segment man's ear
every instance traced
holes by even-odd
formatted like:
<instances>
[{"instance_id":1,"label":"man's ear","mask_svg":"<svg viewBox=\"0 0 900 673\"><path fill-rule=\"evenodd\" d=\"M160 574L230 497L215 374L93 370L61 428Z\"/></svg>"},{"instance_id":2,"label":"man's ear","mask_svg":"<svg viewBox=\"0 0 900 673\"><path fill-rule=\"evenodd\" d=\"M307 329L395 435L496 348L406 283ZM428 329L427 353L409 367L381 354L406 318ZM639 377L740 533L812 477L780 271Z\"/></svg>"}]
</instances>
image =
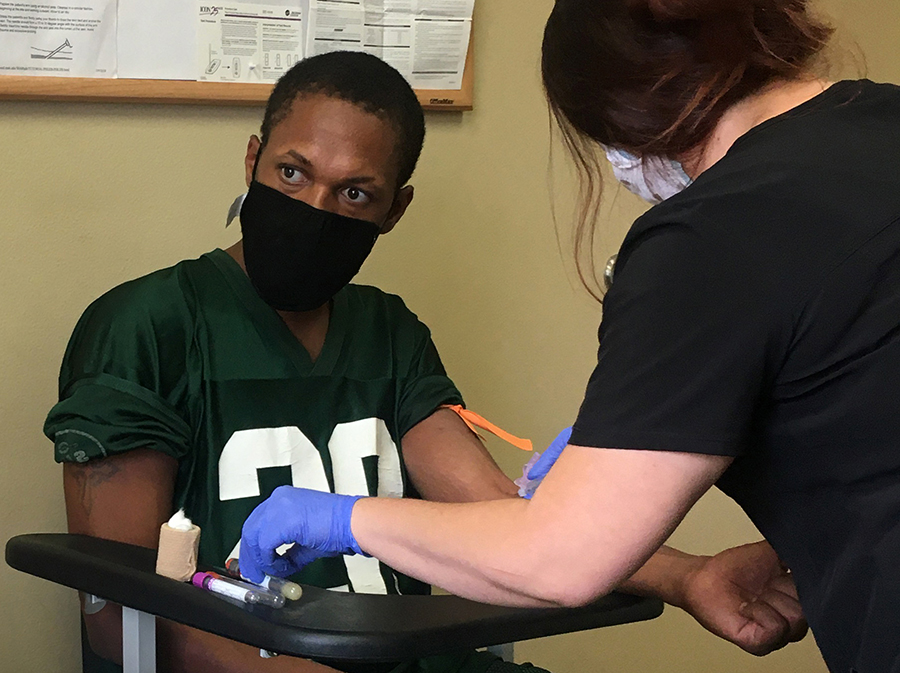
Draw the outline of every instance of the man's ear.
<instances>
[{"instance_id":1,"label":"man's ear","mask_svg":"<svg viewBox=\"0 0 900 673\"><path fill-rule=\"evenodd\" d=\"M390 232L402 217L413 200L414 196L414 189L412 185L405 185L398 193L394 200L385 222L380 231L382 235Z\"/></svg>"},{"instance_id":2,"label":"man's ear","mask_svg":"<svg viewBox=\"0 0 900 673\"><path fill-rule=\"evenodd\" d=\"M245 160L245 179L248 189L253 179L253 172L261 146L261 142L258 136L254 135L249 138Z\"/></svg>"}]
</instances>

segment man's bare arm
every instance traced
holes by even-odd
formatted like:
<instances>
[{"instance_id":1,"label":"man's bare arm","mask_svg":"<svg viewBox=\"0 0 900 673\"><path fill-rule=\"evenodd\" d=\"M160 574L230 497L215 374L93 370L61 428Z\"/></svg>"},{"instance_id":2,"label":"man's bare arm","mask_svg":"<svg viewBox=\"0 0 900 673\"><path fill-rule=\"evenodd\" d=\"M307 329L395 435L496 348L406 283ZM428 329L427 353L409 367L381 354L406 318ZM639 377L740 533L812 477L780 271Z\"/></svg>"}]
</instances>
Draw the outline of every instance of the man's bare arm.
<instances>
[{"instance_id":1,"label":"man's bare arm","mask_svg":"<svg viewBox=\"0 0 900 673\"><path fill-rule=\"evenodd\" d=\"M402 441L404 462L413 484L424 499L441 502L469 502L517 497L517 488L498 466L482 443L455 412L448 409L440 409L405 433Z\"/></svg>"},{"instance_id":2,"label":"man's bare arm","mask_svg":"<svg viewBox=\"0 0 900 673\"><path fill-rule=\"evenodd\" d=\"M765 540L728 549L714 556L692 556L664 546L636 573L619 588L640 595L656 596L685 610L709 631L737 645L749 653L762 656L804 638L808 629L790 572L782 565L776 553Z\"/></svg>"},{"instance_id":3,"label":"man's bare arm","mask_svg":"<svg viewBox=\"0 0 900 673\"><path fill-rule=\"evenodd\" d=\"M64 489L69 531L151 548L157 548L160 525L171 516L175 476L177 465L173 458L151 450L137 450L120 455L80 464L64 464ZM286 657L264 660L255 648L165 620L157 619L157 645L159 671L169 673L257 673L335 673L334 669L301 659ZM121 610L119 606L109 604L98 613L84 616L91 648L102 657L120 663L122 653Z\"/></svg>"}]
</instances>

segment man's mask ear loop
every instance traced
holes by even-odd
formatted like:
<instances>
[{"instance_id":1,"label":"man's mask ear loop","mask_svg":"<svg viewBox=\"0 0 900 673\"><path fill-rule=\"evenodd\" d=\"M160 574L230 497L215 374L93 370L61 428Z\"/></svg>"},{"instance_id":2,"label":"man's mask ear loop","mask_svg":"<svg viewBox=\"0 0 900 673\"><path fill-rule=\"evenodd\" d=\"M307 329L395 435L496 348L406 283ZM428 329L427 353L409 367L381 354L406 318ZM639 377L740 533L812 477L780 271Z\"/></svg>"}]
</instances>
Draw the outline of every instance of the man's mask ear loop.
<instances>
[{"instance_id":1,"label":"man's mask ear loop","mask_svg":"<svg viewBox=\"0 0 900 673\"><path fill-rule=\"evenodd\" d=\"M265 147L265 143L261 141L258 149L253 168L251 176L251 181L256 181L256 177L259 163L261 155Z\"/></svg>"},{"instance_id":2,"label":"man's mask ear loop","mask_svg":"<svg viewBox=\"0 0 900 673\"><path fill-rule=\"evenodd\" d=\"M392 213L397 201L397 195L395 195L394 199L388 212L388 216L378 227L378 231L376 235L376 239L381 236L383 231L389 222L391 213Z\"/></svg>"},{"instance_id":3,"label":"man's mask ear loop","mask_svg":"<svg viewBox=\"0 0 900 673\"><path fill-rule=\"evenodd\" d=\"M389 216L379 227L378 233L376 239L381 236L384 228L387 224L390 218L390 213L392 213L395 206L396 206L402 187L397 189L393 199L391 206L389 210Z\"/></svg>"},{"instance_id":4,"label":"man's mask ear loop","mask_svg":"<svg viewBox=\"0 0 900 673\"><path fill-rule=\"evenodd\" d=\"M230 206L226 220L226 228L231 224L234 219L239 218L241 208L248 193L245 192L236 198ZM265 145L261 143L256 156L251 176L251 182L256 181L256 176L259 162L264 146Z\"/></svg>"}]
</instances>

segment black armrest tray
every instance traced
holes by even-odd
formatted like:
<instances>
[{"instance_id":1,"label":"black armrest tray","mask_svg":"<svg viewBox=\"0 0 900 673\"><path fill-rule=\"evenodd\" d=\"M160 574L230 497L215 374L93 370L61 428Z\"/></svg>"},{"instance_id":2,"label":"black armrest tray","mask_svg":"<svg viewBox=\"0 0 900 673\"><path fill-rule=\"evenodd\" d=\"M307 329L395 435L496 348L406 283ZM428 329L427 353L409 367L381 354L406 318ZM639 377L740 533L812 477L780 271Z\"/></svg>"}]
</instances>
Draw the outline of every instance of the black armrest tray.
<instances>
[{"instance_id":1,"label":"black armrest tray","mask_svg":"<svg viewBox=\"0 0 900 673\"><path fill-rule=\"evenodd\" d=\"M155 574L155 550L85 536L61 534L32 534L13 537L6 546L6 561L13 568L123 605L277 653L327 660L370 662L408 660L457 649L480 647L650 619L662 613L661 601L613 593L588 606L574 609L522 609L487 605L452 596L411 596L351 594L304 586L304 597L279 610L230 602L185 583L180 583Z\"/></svg>"}]
</instances>

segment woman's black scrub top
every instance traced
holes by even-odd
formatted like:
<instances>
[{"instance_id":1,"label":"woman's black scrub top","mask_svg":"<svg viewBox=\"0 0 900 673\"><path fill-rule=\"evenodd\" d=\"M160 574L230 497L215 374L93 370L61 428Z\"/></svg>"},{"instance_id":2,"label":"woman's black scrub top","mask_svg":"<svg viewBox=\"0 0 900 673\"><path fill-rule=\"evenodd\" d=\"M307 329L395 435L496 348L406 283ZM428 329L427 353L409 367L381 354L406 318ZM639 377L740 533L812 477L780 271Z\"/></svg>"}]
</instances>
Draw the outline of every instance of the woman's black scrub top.
<instances>
[{"instance_id":1,"label":"woman's black scrub top","mask_svg":"<svg viewBox=\"0 0 900 673\"><path fill-rule=\"evenodd\" d=\"M900 673L900 87L845 80L790 112L761 124L739 139L725 156L683 192L647 212L630 230L619 252L614 281L605 300L597 366L590 379L571 442L582 446L703 453L736 457L718 485L741 505L794 573L806 615L830 669L837 672Z\"/></svg>"}]
</instances>

